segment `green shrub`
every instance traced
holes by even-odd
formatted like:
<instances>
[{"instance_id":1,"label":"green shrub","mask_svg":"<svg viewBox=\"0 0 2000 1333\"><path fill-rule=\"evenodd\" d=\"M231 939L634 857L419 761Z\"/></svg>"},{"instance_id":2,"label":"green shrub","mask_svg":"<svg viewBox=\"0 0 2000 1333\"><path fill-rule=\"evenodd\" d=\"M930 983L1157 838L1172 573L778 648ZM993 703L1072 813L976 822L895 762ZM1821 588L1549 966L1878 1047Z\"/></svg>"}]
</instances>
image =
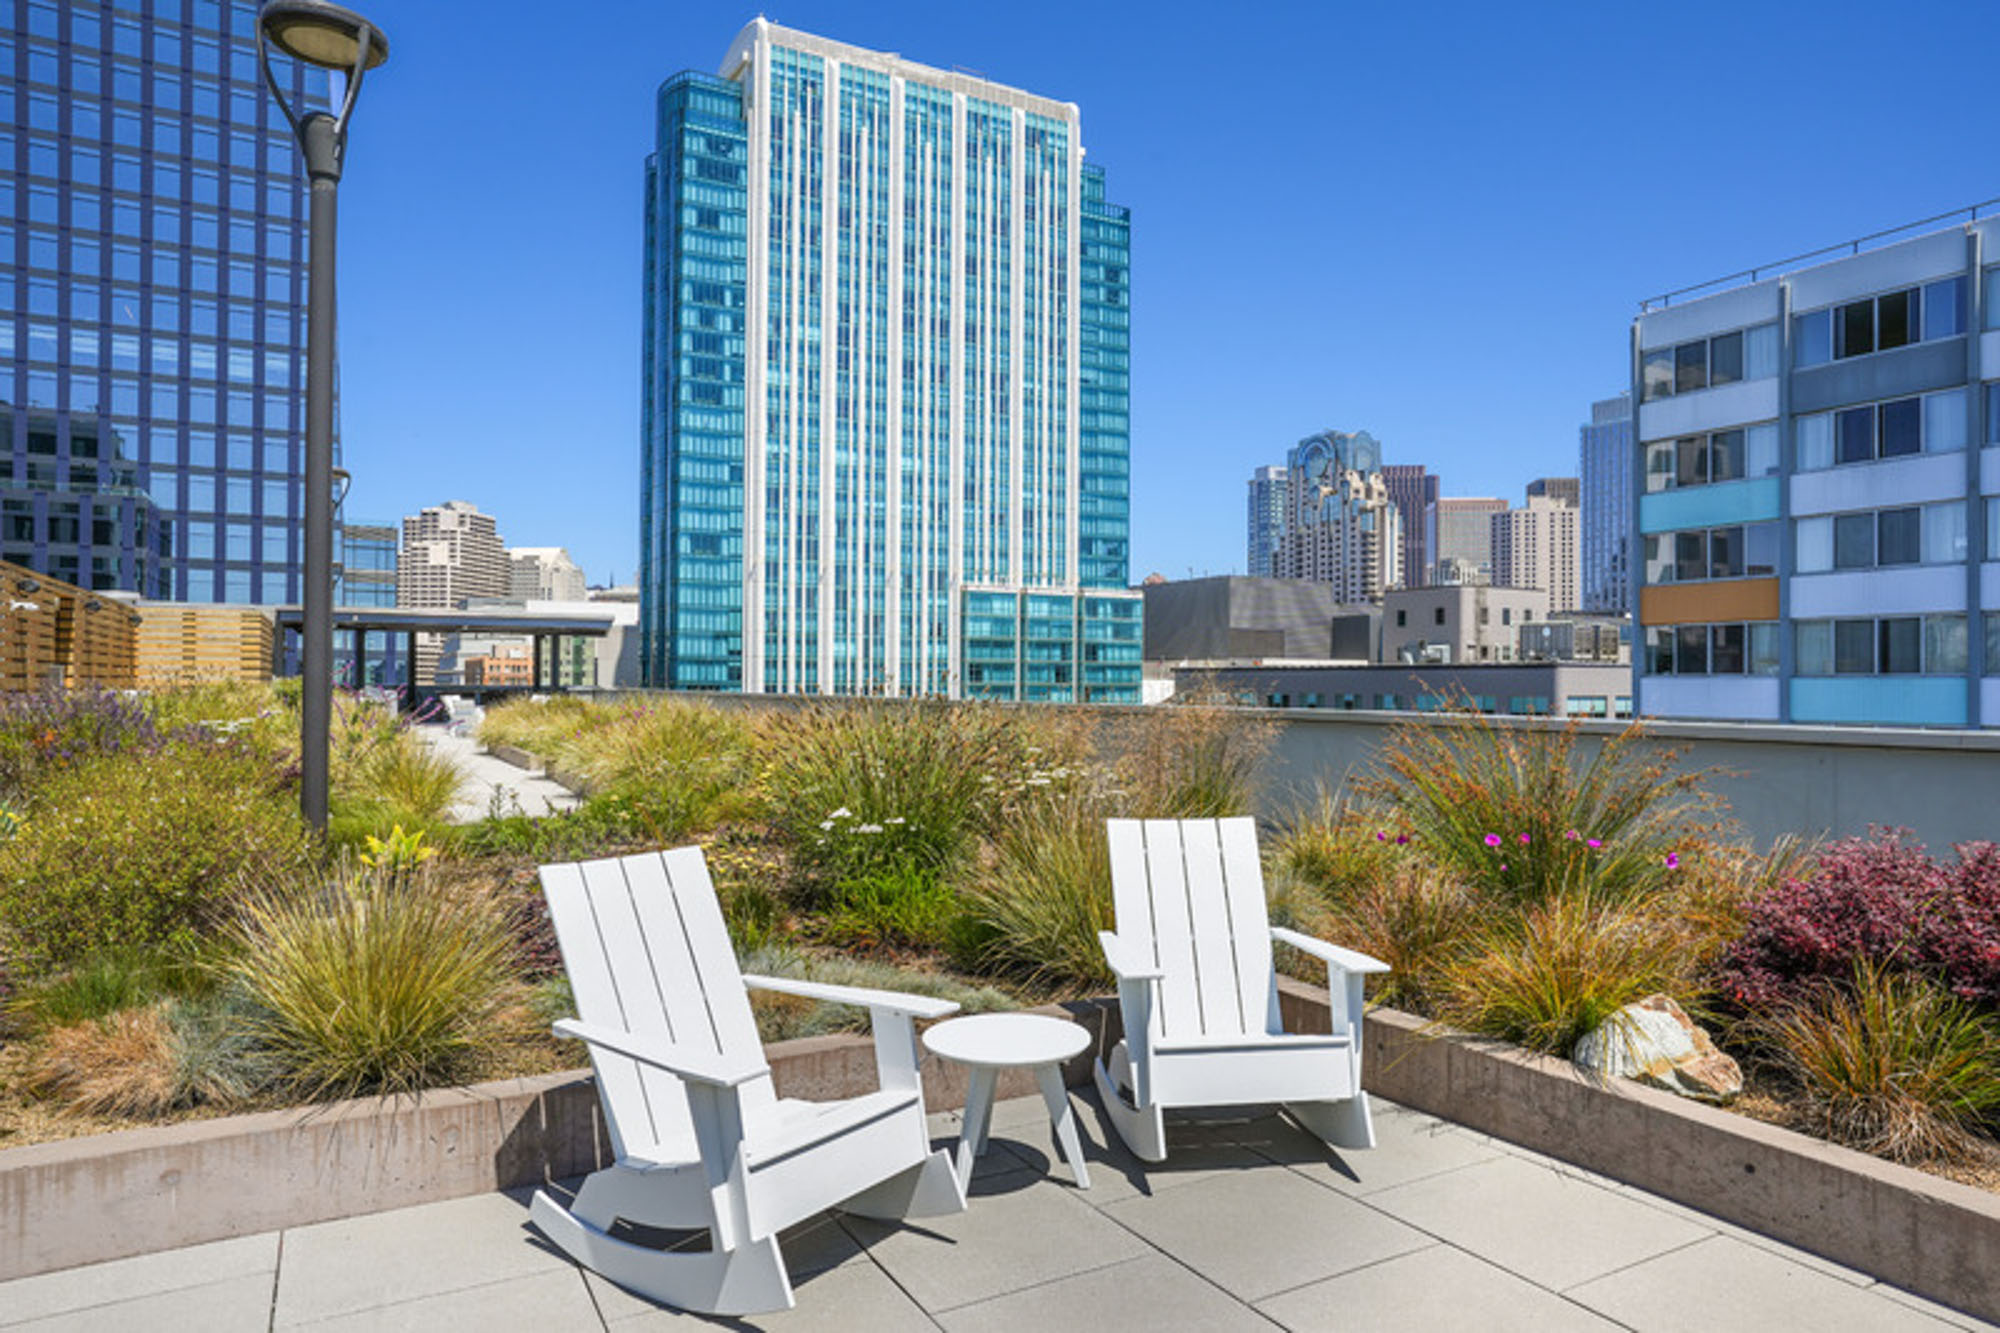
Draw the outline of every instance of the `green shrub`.
<instances>
[{"instance_id":1,"label":"green shrub","mask_svg":"<svg viewBox=\"0 0 2000 1333\"><path fill-rule=\"evenodd\" d=\"M816 919L821 936L830 942L864 949L889 945L944 946L961 911L956 894L933 873L910 865L888 865L839 882L826 896Z\"/></svg>"},{"instance_id":2,"label":"green shrub","mask_svg":"<svg viewBox=\"0 0 2000 1333\"><path fill-rule=\"evenodd\" d=\"M875 961L805 954L785 949L773 948L753 951L741 959L744 973L907 993L955 1001L964 1013L1012 1011L1020 1007L1019 999L991 985L976 985L934 972ZM762 1041L770 1042L837 1032L866 1030L870 1022L866 1007L826 1003L770 992L752 991L752 1004Z\"/></svg>"},{"instance_id":3,"label":"green shrub","mask_svg":"<svg viewBox=\"0 0 2000 1333\"><path fill-rule=\"evenodd\" d=\"M1519 726L1469 711L1440 724L1412 721L1399 725L1358 791L1401 817L1422 854L1463 881L1496 898L1530 904L1580 889L1627 899L1667 888L1710 828L1699 821L1713 804L1697 790L1704 774L1676 772L1671 752L1642 752L1642 730L1637 724L1584 758L1577 755L1578 727Z\"/></svg>"},{"instance_id":4,"label":"green shrub","mask_svg":"<svg viewBox=\"0 0 2000 1333\"><path fill-rule=\"evenodd\" d=\"M1104 797L1080 789L1021 806L995 835L985 865L960 889L965 911L981 932L978 962L1022 973L1040 982L1063 986L1103 987L1112 981L1097 934L1115 925Z\"/></svg>"},{"instance_id":5,"label":"green shrub","mask_svg":"<svg viewBox=\"0 0 2000 1333\"><path fill-rule=\"evenodd\" d=\"M1447 962L1432 1015L1469 1032L1510 1041L1537 1051L1566 1056L1578 1040L1625 1005L1655 992L1667 992L1687 1006L1696 992L1684 941L1655 914L1625 902L1581 890L1510 910L1488 913Z\"/></svg>"},{"instance_id":6,"label":"green shrub","mask_svg":"<svg viewBox=\"0 0 2000 1333\"><path fill-rule=\"evenodd\" d=\"M128 949L118 949L92 956L68 971L50 977L26 989L13 1003L17 1014L36 1027L55 1028L104 1018L119 1010L143 1006L171 992L180 969L169 967L160 956Z\"/></svg>"},{"instance_id":7,"label":"green shrub","mask_svg":"<svg viewBox=\"0 0 2000 1333\"><path fill-rule=\"evenodd\" d=\"M905 704L825 705L776 718L764 738L768 769L764 780L774 825L808 886L819 893L886 874L916 873L944 880L967 852L995 797L991 791L1006 771L1011 754L1008 718L992 706L920 702Z\"/></svg>"},{"instance_id":8,"label":"green shrub","mask_svg":"<svg viewBox=\"0 0 2000 1333\"><path fill-rule=\"evenodd\" d=\"M562 745L553 757L578 770L591 785L591 803L603 805L625 827L656 842L670 843L754 809L754 789L750 782L754 731L749 719L737 711L676 699L653 699L614 708L608 721L585 732L579 742Z\"/></svg>"},{"instance_id":9,"label":"green shrub","mask_svg":"<svg viewBox=\"0 0 2000 1333\"><path fill-rule=\"evenodd\" d=\"M789 908L782 891L785 867L781 852L764 841L727 834L704 847L705 858L732 942L739 953L775 945L788 931Z\"/></svg>"},{"instance_id":10,"label":"green shrub","mask_svg":"<svg viewBox=\"0 0 2000 1333\"><path fill-rule=\"evenodd\" d=\"M232 973L264 1013L255 1030L291 1083L310 1095L404 1092L455 1081L477 1066L483 1051L497 1036L501 1012L512 996L512 944L499 903L469 884L444 892L424 869L400 880L343 864L320 885L263 888L246 901Z\"/></svg>"},{"instance_id":11,"label":"green shrub","mask_svg":"<svg viewBox=\"0 0 2000 1333\"><path fill-rule=\"evenodd\" d=\"M1240 710L1186 704L1146 710L1110 730L1108 743L1123 794L1118 812L1139 818L1182 819L1231 817L1250 813L1259 784L1260 769L1278 733L1274 725L1245 716Z\"/></svg>"},{"instance_id":12,"label":"green shrub","mask_svg":"<svg viewBox=\"0 0 2000 1333\"><path fill-rule=\"evenodd\" d=\"M33 975L119 948L147 949L163 945L187 950L228 912L246 870L279 876L306 863L310 843L283 778L263 757L236 743L171 741L155 753L120 753L79 763L48 778L21 833L0 845L0 927L14 963Z\"/></svg>"},{"instance_id":13,"label":"green shrub","mask_svg":"<svg viewBox=\"0 0 2000 1333\"><path fill-rule=\"evenodd\" d=\"M1287 820L1269 843L1268 859L1274 871L1309 886L1327 901L1337 903L1394 878L1414 857L1408 833L1393 817L1374 816L1351 805L1322 785L1313 800Z\"/></svg>"},{"instance_id":14,"label":"green shrub","mask_svg":"<svg viewBox=\"0 0 2000 1333\"><path fill-rule=\"evenodd\" d=\"M1274 877L1274 918L1312 935L1377 958L1389 965L1392 971L1368 978L1370 998L1423 1014L1435 1011L1451 991L1456 975L1454 967L1479 928L1478 908L1470 894L1454 881L1422 865L1405 865L1347 884L1338 893L1326 894L1309 884L1301 893L1299 878L1281 869ZM1286 960L1287 970L1314 984L1325 984L1325 966L1317 960L1300 955Z\"/></svg>"},{"instance_id":15,"label":"green shrub","mask_svg":"<svg viewBox=\"0 0 2000 1333\"><path fill-rule=\"evenodd\" d=\"M530 698L507 701L487 710L479 725L478 737L485 745L509 745L574 767L587 755L590 735L614 722L615 708L565 694L541 699Z\"/></svg>"},{"instance_id":16,"label":"green shrub","mask_svg":"<svg viewBox=\"0 0 2000 1333\"><path fill-rule=\"evenodd\" d=\"M1862 958L1846 985L1824 985L1806 1002L1751 1021L1741 1028L1798 1085L1800 1112L1814 1133L1848 1146L1904 1162L1991 1160L1993 1130L2000 1125L2000 1022L1928 979Z\"/></svg>"},{"instance_id":17,"label":"green shrub","mask_svg":"<svg viewBox=\"0 0 2000 1333\"><path fill-rule=\"evenodd\" d=\"M349 845L387 836L397 826L441 837L466 779L452 757L398 724L386 710L356 703L336 725L338 755L333 767L329 839L337 845Z\"/></svg>"},{"instance_id":18,"label":"green shrub","mask_svg":"<svg viewBox=\"0 0 2000 1333\"><path fill-rule=\"evenodd\" d=\"M230 737L272 757L296 753L299 746L299 721L296 700L287 700L272 682L211 681L188 683L154 689L141 696L140 704L163 733L198 728L214 737Z\"/></svg>"}]
</instances>

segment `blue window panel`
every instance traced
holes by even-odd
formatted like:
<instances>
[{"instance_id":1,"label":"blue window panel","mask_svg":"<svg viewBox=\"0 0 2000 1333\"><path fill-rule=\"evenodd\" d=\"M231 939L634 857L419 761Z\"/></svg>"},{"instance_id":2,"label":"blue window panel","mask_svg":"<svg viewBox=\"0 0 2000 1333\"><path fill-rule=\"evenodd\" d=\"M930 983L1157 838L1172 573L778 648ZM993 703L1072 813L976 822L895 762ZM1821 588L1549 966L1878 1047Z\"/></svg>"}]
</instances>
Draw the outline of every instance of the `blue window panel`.
<instances>
[{"instance_id":1,"label":"blue window panel","mask_svg":"<svg viewBox=\"0 0 2000 1333\"><path fill-rule=\"evenodd\" d=\"M1967 720L1968 682L1959 676L1901 677L1795 678L1789 682L1791 713L1793 722L1925 726L1964 726Z\"/></svg>"},{"instance_id":2,"label":"blue window panel","mask_svg":"<svg viewBox=\"0 0 2000 1333\"><path fill-rule=\"evenodd\" d=\"M1780 506L1780 478L1766 477L1647 494L1640 499L1640 528L1645 534L1729 525L1778 518Z\"/></svg>"}]
</instances>

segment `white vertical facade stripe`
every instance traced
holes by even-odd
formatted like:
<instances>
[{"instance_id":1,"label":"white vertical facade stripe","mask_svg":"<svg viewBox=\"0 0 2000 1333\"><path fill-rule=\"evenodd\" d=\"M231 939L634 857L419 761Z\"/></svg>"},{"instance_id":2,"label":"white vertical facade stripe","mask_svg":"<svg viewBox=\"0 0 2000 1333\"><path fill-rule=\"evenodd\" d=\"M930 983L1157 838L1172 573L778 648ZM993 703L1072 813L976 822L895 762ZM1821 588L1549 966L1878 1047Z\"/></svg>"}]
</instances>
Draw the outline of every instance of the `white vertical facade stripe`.
<instances>
[{"instance_id":1,"label":"white vertical facade stripe","mask_svg":"<svg viewBox=\"0 0 2000 1333\"><path fill-rule=\"evenodd\" d=\"M1024 470L1026 449L1033 428L1024 415L1023 361L1027 343L1024 310L1028 278L1024 261L1025 237L1025 178L1026 172L1025 111L1014 106L1010 119L1008 238L1009 248L1010 299L1007 314L1008 344L1007 376L1008 382L1007 421L1009 425L1007 487L1005 497L1008 539L1005 578L1009 584L1022 585L1027 574L1024 550Z\"/></svg>"},{"instance_id":2,"label":"white vertical facade stripe","mask_svg":"<svg viewBox=\"0 0 2000 1333\"><path fill-rule=\"evenodd\" d=\"M884 692L892 696L904 693L903 660L904 604L902 594L905 537L903 521L904 383L905 237L905 169L904 79L894 75L890 82L888 172L887 414L885 563L887 583L884 596ZM920 572L923 567L920 555L914 563ZM922 608L921 582L916 605Z\"/></svg>"},{"instance_id":3,"label":"white vertical facade stripe","mask_svg":"<svg viewBox=\"0 0 2000 1333\"><path fill-rule=\"evenodd\" d=\"M966 444L964 434L965 407L964 328L965 215L968 174L965 168L965 154L954 149L964 140L967 99L963 93L954 92L947 142L955 147L945 158L953 164L948 214L951 231L949 262L950 339L946 354L949 366L949 455L950 489L947 511L949 522L948 557L948 592L951 610L948 619L947 693L956 696L963 691L963 646L962 619L958 612L965 581L965 514Z\"/></svg>"},{"instance_id":4,"label":"white vertical facade stripe","mask_svg":"<svg viewBox=\"0 0 2000 1333\"><path fill-rule=\"evenodd\" d=\"M747 196L747 252L745 310L744 457L744 508L742 639L742 689L760 694L764 687L766 580L765 561L765 521L767 460L767 307L770 264L768 224L770 202L767 163L769 159L770 47L767 31L760 30L752 46L745 112L748 133Z\"/></svg>"},{"instance_id":5,"label":"white vertical facade stripe","mask_svg":"<svg viewBox=\"0 0 2000 1333\"><path fill-rule=\"evenodd\" d=\"M817 573L813 594L816 613L815 684L820 693L832 692L834 675L836 532L836 468L839 455L836 426L836 395L839 366L838 347L842 334L837 295L839 271L844 257L839 227L841 166L839 61L828 59L823 62L821 129L819 312L819 369Z\"/></svg>"},{"instance_id":6,"label":"white vertical facade stripe","mask_svg":"<svg viewBox=\"0 0 2000 1333\"><path fill-rule=\"evenodd\" d=\"M1066 499L1063 553L1068 563L1063 573L1066 584L1080 583L1080 485L1081 459L1080 455L1081 267L1081 181L1082 151L1079 119L1075 107L1068 108L1067 183L1064 213L1066 266L1065 283L1065 334L1067 353L1063 366L1065 487Z\"/></svg>"}]
</instances>

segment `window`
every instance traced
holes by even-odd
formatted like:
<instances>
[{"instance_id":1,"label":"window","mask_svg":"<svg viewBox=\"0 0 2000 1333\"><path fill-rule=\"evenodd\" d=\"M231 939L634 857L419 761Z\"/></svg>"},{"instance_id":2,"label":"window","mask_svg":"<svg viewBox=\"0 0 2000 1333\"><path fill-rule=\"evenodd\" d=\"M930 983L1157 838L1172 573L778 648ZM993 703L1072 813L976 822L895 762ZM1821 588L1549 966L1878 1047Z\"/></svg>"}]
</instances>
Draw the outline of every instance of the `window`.
<instances>
[{"instance_id":1,"label":"window","mask_svg":"<svg viewBox=\"0 0 2000 1333\"><path fill-rule=\"evenodd\" d=\"M1983 615L1984 641L1983 672L1988 675L2000 675L2000 611L1987 611Z\"/></svg>"},{"instance_id":2,"label":"window","mask_svg":"<svg viewBox=\"0 0 2000 1333\"><path fill-rule=\"evenodd\" d=\"M1407 625L1407 609L1399 609L1396 613L1396 624L1399 628Z\"/></svg>"},{"instance_id":3,"label":"window","mask_svg":"<svg viewBox=\"0 0 2000 1333\"><path fill-rule=\"evenodd\" d=\"M1985 510L1984 536L1985 540L1984 555L1985 560L2000 560L2000 496L1988 497L1984 500ZM1996 669L2000 669L2000 664L1996 664Z\"/></svg>"},{"instance_id":4,"label":"window","mask_svg":"<svg viewBox=\"0 0 2000 1333\"><path fill-rule=\"evenodd\" d=\"M1778 625L1774 622L1695 624L1651 628L1646 631L1644 668L1647 674L1660 675L1748 674L1775 675L1778 668Z\"/></svg>"},{"instance_id":5,"label":"window","mask_svg":"<svg viewBox=\"0 0 2000 1333\"><path fill-rule=\"evenodd\" d=\"M1778 467L1777 428L1774 422L1743 428L1735 428L1710 434L1655 442L1646 446L1646 488L1649 493L1774 474Z\"/></svg>"},{"instance_id":6,"label":"window","mask_svg":"<svg viewBox=\"0 0 2000 1333\"><path fill-rule=\"evenodd\" d=\"M1644 538L1644 582L1648 585L1750 577L1774 577L1779 534L1776 521L1663 534L1647 534Z\"/></svg>"},{"instance_id":7,"label":"window","mask_svg":"<svg viewBox=\"0 0 2000 1333\"><path fill-rule=\"evenodd\" d=\"M1446 623L1446 610L1441 606L1434 609L1434 624L1441 626Z\"/></svg>"},{"instance_id":8,"label":"window","mask_svg":"<svg viewBox=\"0 0 2000 1333\"><path fill-rule=\"evenodd\" d=\"M1965 331L1965 278L1954 277L1798 315L1795 320L1795 358L1799 368L1906 346L1917 342L1956 336Z\"/></svg>"},{"instance_id":9,"label":"window","mask_svg":"<svg viewBox=\"0 0 2000 1333\"><path fill-rule=\"evenodd\" d=\"M1644 352L1641 357L1641 400L1646 401L1750 379L1767 378L1777 373L1777 324L1771 323Z\"/></svg>"},{"instance_id":10,"label":"window","mask_svg":"<svg viewBox=\"0 0 2000 1333\"><path fill-rule=\"evenodd\" d=\"M1852 674L1953 674L1968 669L1967 621L1963 615L1944 615L1801 621L1795 623L1796 671L1801 676Z\"/></svg>"},{"instance_id":11,"label":"window","mask_svg":"<svg viewBox=\"0 0 2000 1333\"><path fill-rule=\"evenodd\" d=\"M1878 511L1877 516L1876 563L1880 566L1910 565L1919 563L1921 558L1920 509L1913 507Z\"/></svg>"},{"instance_id":12,"label":"window","mask_svg":"<svg viewBox=\"0 0 2000 1333\"><path fill-rule=\"evenodd\" d=\"M1932 394L1802 416L1796 422L1797 468L1802 471L1911 455L1921 452L1950 452L1964 448L1967 436L1965 389L1954 389Z\"/></svg>"}]
</instances>

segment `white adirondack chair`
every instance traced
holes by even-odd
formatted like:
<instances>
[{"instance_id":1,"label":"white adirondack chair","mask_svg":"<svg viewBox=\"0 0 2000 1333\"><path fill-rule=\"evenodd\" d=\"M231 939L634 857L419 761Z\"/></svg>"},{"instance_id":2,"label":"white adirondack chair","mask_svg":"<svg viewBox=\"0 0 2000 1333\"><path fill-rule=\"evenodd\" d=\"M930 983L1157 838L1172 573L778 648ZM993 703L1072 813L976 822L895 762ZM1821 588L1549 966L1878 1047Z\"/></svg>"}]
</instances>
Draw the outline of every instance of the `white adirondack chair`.
<instances>
[{"instance_id":1,"label":"white adirondack chair","mask_svg":"<svg viewBox=\"0 0 2000 1333\"><path fill-rule=\"evenodd\" d=\"M1156 1162L1166 1157L1164 1109L1278 1102L1312 1133L1336 1147L1373 1147L1374 1135L1366 1094L1361 1090L1363 978L1390 969L1375 959L1269 924L1253 819L1109 821L1108 826L1117 932L1100 932L1100 941L1117 981L1125 1035L1094 1073L1109 1119L1137 1157ZM1283 1032L1272 954L1275 939L1328 963L1331 1035L1293 1035Z\"/></svg>"},{"instance_id":2,"label":"white adirondack chair","mask_svg":"<svg viewBox=\"0 0 2000 1333\"><path fill-rule=\"evenodd\" d=\"M635 1293L694 1312L737 1315L791 1308L792 1290L776 1238L780 1229L832 1206L875 1217L931 1216L964 1210L966 1197L947 1153L929 1147L912 1018L939 1017L958 1009L951 1001L740 974L701 851L695 846L668 852L542 867L541 880L580 1017L556 1022L556 1032L588 1042L616 1161L588 1177L567 1209L543 1191L535 1194L530 1217L546 1236L578 1262ZM745 986L866 1006L872 1015L880 1090L842 1102L778 1100L748 1002ZM708 1250L659 1250L611 1233L619 1220L648 1227L709 1232Z\"/></svg>"}]
</instances>

